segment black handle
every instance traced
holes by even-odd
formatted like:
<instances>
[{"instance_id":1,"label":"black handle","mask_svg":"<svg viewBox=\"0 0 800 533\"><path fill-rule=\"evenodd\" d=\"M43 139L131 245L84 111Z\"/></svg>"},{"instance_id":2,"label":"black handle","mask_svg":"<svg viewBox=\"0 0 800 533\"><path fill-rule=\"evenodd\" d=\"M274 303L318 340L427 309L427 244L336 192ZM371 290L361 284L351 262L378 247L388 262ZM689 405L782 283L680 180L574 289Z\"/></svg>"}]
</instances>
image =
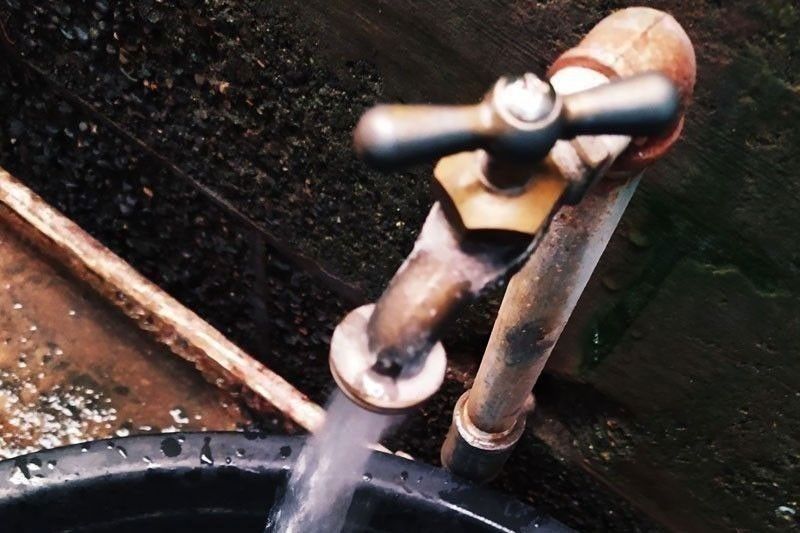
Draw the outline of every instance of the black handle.
<instances>
[{"instance_id":1,"label":"black handle","mask_svg":"<svg viewBox=\"0 0 800 533\"><path fill-rule=\"evenodd\" d=\"M552 87L529 74L515 81L501 80L482 103L470 106L382 105L369 110L361 119L353 136L357 154L375 168L389 170L434 160L454 153L482 148L491 153L494 160L515 162L536 161L546 156L556 141L580 135L618 134L632 136L649 136L659 134L678 119L680 108L679 94L673 83L666 77L656 72L612 81L587 91L564 96L556 95Z\"/></svg>"},{"instance_id":2,"label":"black handle","mask_svg":"<svg viewBox=\"0 0 800 533\"><path fill-rule=\"evenodd\" d=\"M648 136L660 134L677 119L680 109L680 98L675 85L664 75L656 73L646 73L639 75L621 79L584 91L563 97L564 107L562 114L564 121L563 137L568 138L578 135L592 135L615 134L633 136Z\"/></svg>"},{"instance_id":3,"label":"black handle","mask_svg":"<svg viewBox=\"0 0 800 533\"><path fill-rule=\"evenodd\" d=\"M379 105L368 111L360 120L354 133L354 144L357 154L370 165L387 170L435 160L455 152L477 149L487 143L490 137L490 127L482 118L482 105L468 106L396 105Z\"/></svg>"}]
</instances>

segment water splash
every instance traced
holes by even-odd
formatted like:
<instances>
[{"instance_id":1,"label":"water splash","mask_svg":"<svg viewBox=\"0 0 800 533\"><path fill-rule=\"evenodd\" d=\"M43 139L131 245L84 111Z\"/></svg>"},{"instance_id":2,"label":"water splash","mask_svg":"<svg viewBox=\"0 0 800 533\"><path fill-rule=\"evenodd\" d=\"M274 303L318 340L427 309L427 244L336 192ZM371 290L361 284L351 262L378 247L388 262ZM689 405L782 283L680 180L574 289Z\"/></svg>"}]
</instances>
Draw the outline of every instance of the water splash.
<instances>
[{"instance_id":1,"label":"water splash","mask_svg":"<svg viewBox=\"0 0 800 533\"><path fill-rule=\"evenodd\" d=\"M341 531L356 487L363 479L364 471L370 452L369 445L377 442L385 431L399 422L399 418L369 412L355 405L340 392L336 391L329 402L325 426L308 441L299 455L287 487L286 495L272 510L265 531L273 533L332 533Z\"/></svg>"}]
</instances>

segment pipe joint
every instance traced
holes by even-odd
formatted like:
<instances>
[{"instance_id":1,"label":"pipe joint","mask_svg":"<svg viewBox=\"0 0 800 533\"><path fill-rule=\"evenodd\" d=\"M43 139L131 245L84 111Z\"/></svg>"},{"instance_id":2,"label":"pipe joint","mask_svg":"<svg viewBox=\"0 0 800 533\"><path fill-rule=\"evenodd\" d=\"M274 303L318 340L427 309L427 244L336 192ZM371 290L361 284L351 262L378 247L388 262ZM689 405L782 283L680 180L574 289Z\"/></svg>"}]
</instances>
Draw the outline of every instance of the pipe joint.
<instances>
[{"instance_id":1,"label":"pipe joint","mask_svg":"<svg viewBox=\"0 0 800 533\"><path fill-rule=\"evenodd\" d=\"M475 425L470 417L468 407L469 390L459 398L454 410L453 421L441 451L441 459L444 466L456 474L469 479L483 482L493 479L500 471L524 432L526 421L526 411L520 414L510 428L497 432L487 432Z\"/></svg>"}]
</instances>

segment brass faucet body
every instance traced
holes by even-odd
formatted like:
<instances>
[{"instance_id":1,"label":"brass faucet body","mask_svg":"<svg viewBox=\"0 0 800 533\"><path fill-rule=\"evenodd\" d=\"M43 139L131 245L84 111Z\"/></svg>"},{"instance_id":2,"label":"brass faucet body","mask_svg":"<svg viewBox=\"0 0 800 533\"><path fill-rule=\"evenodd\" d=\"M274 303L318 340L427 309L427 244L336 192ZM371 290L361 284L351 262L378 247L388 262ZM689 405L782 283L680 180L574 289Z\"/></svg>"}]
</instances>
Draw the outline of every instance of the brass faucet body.
<instances>
[{"instance_id":1,"label":"brass faucet body","mask_svg":"<svg viewBox=\"0 0 800 533\"><path fill-rule=\"evenodd\" d=\"M637 64L629 69L634 75L611 81L602 73L591 71L581 91L557 93L551 84L530 74L511 80L502 78L479 104L471 106L378 106L365 114L355 132L356 151L367 161L386 170L441 157L434 174L439 200L432 208L414 248L374 307L361 308L347 317L333 335L330 360L332 373L344 392L363 407L386 412L406 410L429 398L444 378L443 350L438 342L444 327L464 302L479 295L487 286L507 280L524 264L542 240L554 215L562 205L578 202L597 178L603 174L635 134L649 135L674 126L679 110L679 95L672 81L663 75L640 72Z\"/></svg>"},{"instance_id":2,"label":"brass faucet body","mask_svg":"<svg viewBox=\"0 0 800 533\"><path fill-rule=\"evenodd\" d=\"M331 371L339 386L352 400L368 409L390 413L401 412L417 407L436 391L445 377L444 350L438 341L444 328L462 304L478 295L490 285L507 279L523 265L545 234L551 219L573 189L582 190L613 160L616 153L615 143L585 137L557 143L545 161L527 169L530 173L526 184L513 191L505 191L492 186L484 174L486 155L483 151L466 152L440 159L435 171L439 200L433 207L420 233L414 249L397 272L376 304L360 308L349 315L336 330L331 344ZM352 342L354 336L364 340Z\"/></svg>"}]
</instances>

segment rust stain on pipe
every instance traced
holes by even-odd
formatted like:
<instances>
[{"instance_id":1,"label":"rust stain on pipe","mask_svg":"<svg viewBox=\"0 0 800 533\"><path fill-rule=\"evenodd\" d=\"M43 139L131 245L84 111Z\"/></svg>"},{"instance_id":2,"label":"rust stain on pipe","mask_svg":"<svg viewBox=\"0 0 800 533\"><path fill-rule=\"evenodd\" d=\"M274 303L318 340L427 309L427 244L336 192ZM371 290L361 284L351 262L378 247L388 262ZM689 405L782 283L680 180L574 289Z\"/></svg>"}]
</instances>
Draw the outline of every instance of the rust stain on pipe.
<instances>
[{"instance_id":1,"label":"rust stain on pipe","mask_svg":"<svg viewBox=\"0 0 800 533\"><path fill-rule=\"evenodd\" d=\"M477 427L486 432L504 432L513 427L524 414L525 403L567 321L635 190L639 180L635 179L621 185L607 181L593 191L577 206L563 207L554 220L538 251L509 283L504 300L466 406L470 418Z\"/></svg>"}]
</instances>

